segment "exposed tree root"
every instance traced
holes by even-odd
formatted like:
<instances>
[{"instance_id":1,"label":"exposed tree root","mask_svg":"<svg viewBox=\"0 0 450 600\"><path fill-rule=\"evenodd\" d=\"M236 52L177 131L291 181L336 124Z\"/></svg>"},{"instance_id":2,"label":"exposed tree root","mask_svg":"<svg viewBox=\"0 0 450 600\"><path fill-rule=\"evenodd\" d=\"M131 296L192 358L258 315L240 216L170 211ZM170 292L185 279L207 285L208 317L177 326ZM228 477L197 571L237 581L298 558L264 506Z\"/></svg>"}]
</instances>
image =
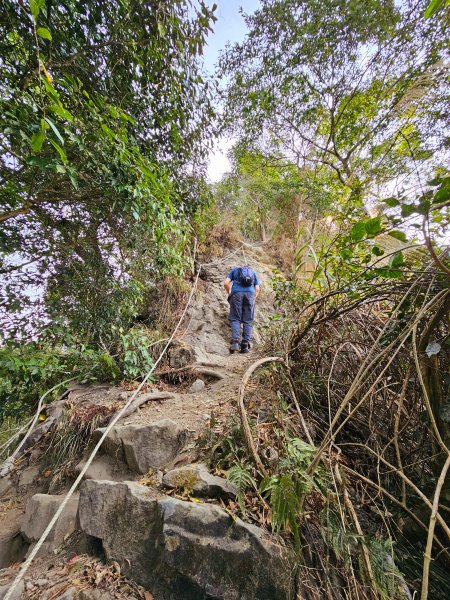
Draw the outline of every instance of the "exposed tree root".
<instances>
[{"instance_id":1,"label":"exposed tree root","mask_svg":"<svg viewBox=\"0 0 450 600\"><path fill-rule=\"evenodd\" d=\"M256 466L264 476L267 476L267 472L258 454L254 444L251 431L248 420L247 413L244 404L244 396L245 388L253 372L260 366L267 363L276 362L285 364L283 358L279 357L266 357L258 360L251 365L244 374L238 393L238 406L242 428L247 447L252 456Z\"/></svg>"},{"instance_id":2,"label":"exposed tree root","mask_svg":"<svg viewBox=\"0 0 450 600\"><path fill-rule=\"evenodd\" d=\"M214 369L207 368L202 365L192 364L194 365L186 365L186 366L174 369L166 369L158 372L156 376L163 376L181 373L191 373L197 375L202 375L213 378L219 380L223 380L226 376L222 373Z\"/></svg>"},{"instance_id":3,"label":"exposed tree root","mask_svg":"<svg viewBox=\"0 0 450 600\"><path fill-rule=\"evenodd\" d=\"M146 393L136 397L130 405L125 411L121 417L121 421L124 418L129 416L133 413L142 405L147 402L151 401L167 399L171 399L175 397L174 394L167 392L155 392L151 393Z\"/></svg>"}]
</instances>

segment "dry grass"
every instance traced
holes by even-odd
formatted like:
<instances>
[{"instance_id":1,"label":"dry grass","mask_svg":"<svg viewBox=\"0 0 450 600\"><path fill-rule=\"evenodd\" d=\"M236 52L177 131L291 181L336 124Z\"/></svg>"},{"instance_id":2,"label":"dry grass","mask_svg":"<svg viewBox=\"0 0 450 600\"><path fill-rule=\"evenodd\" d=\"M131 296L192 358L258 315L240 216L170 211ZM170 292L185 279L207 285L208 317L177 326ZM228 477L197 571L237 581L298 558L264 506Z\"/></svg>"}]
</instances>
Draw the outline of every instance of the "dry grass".
<instances>
[{"instance_id":1,"label":"dry grass","mask_svg":"<svg viewBox=\"0 0 450 600\"><path fill-rule=\"evenodd\" d=\"M55 493L63 486L67 478L71 478L74 474L74 468L81 459L83 453L89 442L94 430L105 425L117 410L117 403L103 404L90 404L88 400L79 404L68 404L65 413L49 436L44 456L45 473L49 479L49 493Z\"/></svg>"}]
</instances>

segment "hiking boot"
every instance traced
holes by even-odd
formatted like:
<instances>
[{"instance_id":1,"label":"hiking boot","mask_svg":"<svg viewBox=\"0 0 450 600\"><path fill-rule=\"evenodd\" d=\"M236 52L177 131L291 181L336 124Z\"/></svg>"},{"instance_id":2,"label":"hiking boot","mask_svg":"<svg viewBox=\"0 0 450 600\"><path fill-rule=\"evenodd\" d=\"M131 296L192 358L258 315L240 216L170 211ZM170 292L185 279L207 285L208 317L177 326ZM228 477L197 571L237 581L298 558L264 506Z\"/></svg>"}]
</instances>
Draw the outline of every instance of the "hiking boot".
<instances>
[{"instance_id":1,"label":"hiking boot","mask_svg":"<svg viewBox=\"0 0 450 600\"><path fill-rule=\"evenodd\" d=\"M233 340L232 339L231 344L229 349L231 353L233 353L239 351L241 346L239 340Z\"/></svg>"},{"instance_id":2,"label":"hiking boot","mask_svg":"<svg viewBox=\"0 0 450 600\"><path fill-rule=\"evenodd\" d=\"M243 353L248 353L250 350L250 343L246 341L242 341L240 347L240 352Z\"/></svg>"}]
</instances>

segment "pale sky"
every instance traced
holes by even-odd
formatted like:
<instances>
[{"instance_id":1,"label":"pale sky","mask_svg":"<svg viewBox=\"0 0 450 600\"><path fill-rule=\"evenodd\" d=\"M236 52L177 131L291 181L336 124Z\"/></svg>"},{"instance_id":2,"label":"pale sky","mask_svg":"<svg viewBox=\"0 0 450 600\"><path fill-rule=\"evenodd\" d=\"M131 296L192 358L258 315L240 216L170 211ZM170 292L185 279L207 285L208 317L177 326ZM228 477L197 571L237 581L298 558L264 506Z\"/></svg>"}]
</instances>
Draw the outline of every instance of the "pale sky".
<instances>
[{"instance_id":1,"label":"pale sky","mask_svg":"<svg viewBox=\"0 0 450 600\"><path fill-rule=\"evenodd\" d=\"M218 7L215 12L218 19L214 26L214 33L209 35L207 47L204 52L205 67L209 74L213 74L220 50L223 50L228 42L232 43L242 41L247 31L244 20L240 12L241 7L245 13L251 14L259 7L259 0L214 0ZM230 164L226 156L226 153L234 142L230 139L222 139L218 140L215 150L211 153L208 168L208 176L211 182L215 182L219 180L225 172L230 171ZM215 2L208 2L210 7Z\"/></svg>"}]
</instances>

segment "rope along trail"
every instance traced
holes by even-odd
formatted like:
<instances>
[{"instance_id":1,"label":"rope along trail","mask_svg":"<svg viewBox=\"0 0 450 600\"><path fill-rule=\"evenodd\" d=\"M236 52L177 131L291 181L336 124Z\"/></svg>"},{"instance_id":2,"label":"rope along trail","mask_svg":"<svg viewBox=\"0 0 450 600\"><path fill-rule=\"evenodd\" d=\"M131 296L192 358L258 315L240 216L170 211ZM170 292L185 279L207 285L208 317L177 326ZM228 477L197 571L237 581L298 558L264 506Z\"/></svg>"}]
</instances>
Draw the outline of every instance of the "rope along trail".
<instances>
[{"instance_id":1,"label":"rope along trail","mask_svg":"<svg viewBox=\"0 0 450 600\"><path fill-rule=\"evenodd\" d=\"M148 380L151 376L163 357L174 338L184 318L196 291L200 274L203 267L221 264L243 249L241 245L238 249L215 261L199 264L193 285L185 307L172 334L164 347L155 363L126 403L116 414L114 418L109 423L84 465L58 509L40 538L37 542L27 559L22 566L13 582L5 595L4 600L11 600L12 595L15 590L29 568L32 562L59 518L68 502L78 487L88 469L107 436L115 425L120 419ZM27 438L37 419L37 415L26 435ZM41 406L44 397L53 390L49 390L40 400Z\"/></svg>"}]
</instances>

